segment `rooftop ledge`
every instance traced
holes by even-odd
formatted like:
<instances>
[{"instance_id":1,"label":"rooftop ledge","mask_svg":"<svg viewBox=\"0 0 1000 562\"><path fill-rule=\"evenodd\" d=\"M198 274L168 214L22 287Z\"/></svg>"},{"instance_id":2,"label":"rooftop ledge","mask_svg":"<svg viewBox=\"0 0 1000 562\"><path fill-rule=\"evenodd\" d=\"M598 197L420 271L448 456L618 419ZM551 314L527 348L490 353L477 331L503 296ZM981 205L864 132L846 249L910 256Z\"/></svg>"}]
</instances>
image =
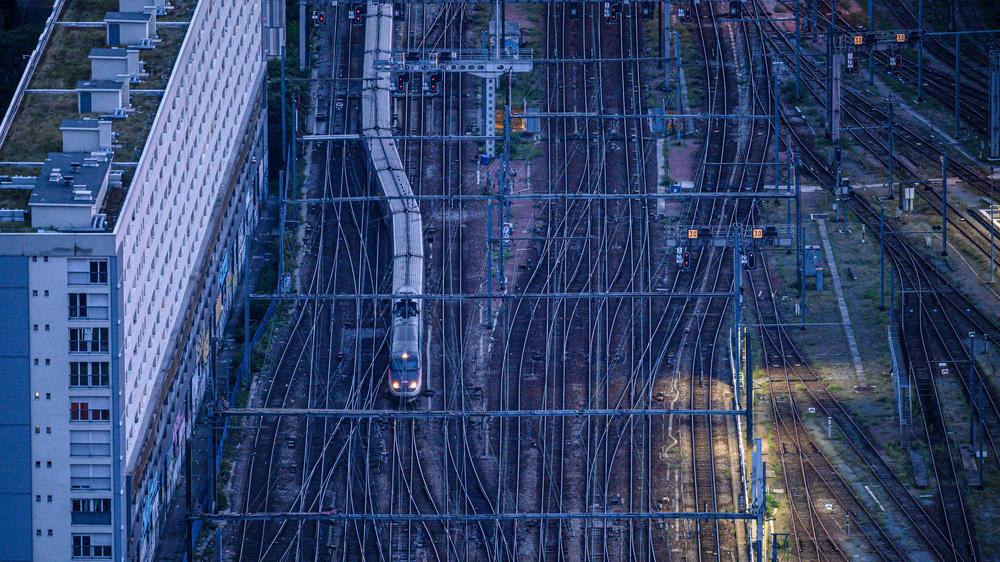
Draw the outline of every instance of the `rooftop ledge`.
<instances>
[{"instance_id":1,"label":"rooftop ledge","mask_svg":"<svg viewBox=\"0 0 1000 562\"><path fill-rule=\"evenodd\" d=\"M6 134L0 140L0 198L0 232L36 230L28 212L24 221L14 220L21 214L16 211L29 211L32 191L27 189L11 187L10 178L21 176L39 176L42 172L41 164L53 153L61 153L63 145L60 123L68 119L102 118L101 113L79 113L77 84L91 80L91 52L95 49L108 49L103 19L107 13L119 11L119 0L56 0L57 17L51 18L36 50L20 83ZM117 162L137 162L141 157L143 148L162 98L158 95L132 95L126 118L113 119L112 129L116 136L112 169L123 169ZM155 48L142 50L139 56L143 68L138 82L129 87L135 91L161 91L165 89L187 31L184 25L158 26ZM110 186L98 212L108 215L107 228L112 228L131 179L131 170L126 169L121 186ZM167 2L168 13L155 16L158 22L189 22L199 0L172 0ZM59 25L75 22L99 23L95 26Z\"/></svg>"}]
</instances>

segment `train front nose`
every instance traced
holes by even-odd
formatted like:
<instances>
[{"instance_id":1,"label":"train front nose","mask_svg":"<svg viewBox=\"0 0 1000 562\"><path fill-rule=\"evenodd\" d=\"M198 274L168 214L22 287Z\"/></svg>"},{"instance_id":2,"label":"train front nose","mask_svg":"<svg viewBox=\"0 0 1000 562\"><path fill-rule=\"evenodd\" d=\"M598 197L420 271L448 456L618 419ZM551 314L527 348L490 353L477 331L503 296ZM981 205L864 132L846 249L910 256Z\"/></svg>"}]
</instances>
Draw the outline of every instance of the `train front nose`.
<instances>
[{"instance_id":1,"label":"train front nose","mask_svg":"<svg viewBox=\"0 0 1000 562\"><path fill-rule=\"evenodd\" d=\"M422 385L420 370L413 372L398 373L402 376L394 377L390 384L390 390L394 395L402 397L415 397L420 393Z\"/></svg>"}]
</instances>

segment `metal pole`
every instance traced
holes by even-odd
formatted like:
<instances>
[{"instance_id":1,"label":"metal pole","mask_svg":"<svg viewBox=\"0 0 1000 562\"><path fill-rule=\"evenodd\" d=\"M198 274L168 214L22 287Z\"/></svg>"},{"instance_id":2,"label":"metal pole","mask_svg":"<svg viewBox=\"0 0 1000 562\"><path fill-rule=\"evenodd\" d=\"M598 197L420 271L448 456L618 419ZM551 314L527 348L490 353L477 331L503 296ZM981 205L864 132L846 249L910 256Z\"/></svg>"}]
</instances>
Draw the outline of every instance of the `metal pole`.
<instances>
[{"instance_id":1,"label":"metal pole","mask_svg":"<svg viewBox=\"0 0 1000 562\"><path fill-rule=\"evenodd\" d=\"M889 267L888 274L890 285L890 307L889 320L890 326L894 324L895 314L895 277L893 269Z\"/></svg>"},{"instance_id":2,"label":"metal pole","mask_svg":"<svg viewBox=\"0 0 1000 562\"><path fill-rule=\"evenodd\" d=\"M796 46L795 53L795 61L796 83L795 97L796 101L799 101L801 97L801 50L802 46L801 41L801 36L800 23L801 19L800 14L800 4L799 0L795 0L795 42Z\"/></svg>"},{"instance_id":3,"label":"metal pole","mask_svg":"<svg viewBox=\"0 0 1000 562\"><path fill-rule=\"evenodd\" d=\"M874 50L871 45L867 45L868 53L869 85L874 85L874 71L873 56ZM873 12L873 0L867 0L867 14L869 31L875 32L875 22Z\"/></svg>"},{"instance_id":4,"label":"metal pole","mask_svg":"<svg viewBox=\"0 0 1000 562\"><path fill-rule=\"evenodd\" d=\"M835 208L835 222L839 223L842 219L841 208L843 204L842 190L841 167L842 152L838 145L835 149L835 172L834 176L835 182L834 188Z\"/></svg>"},{"instance_id":5,"label":"metal pole","mask_svg":"<svg viewBox=\"0 0 1000 562\"><path fill-rule=\"evenodd\" d=\"M968 385L970 401L972 404L972 408L970 412L969 430L970 440L970 444L972 444L974 454L978 458L978 451L975 447L977 418L978 412L975 407L976 388L975 369L975 332L968 332L968 347L969 358Z\"/></svg>"},{"instance_id":6,"label":"metal pole","mask_svg":"<svg viewBox=\"0 0 1000 562\"><path fill-rule=\"evenodd\" d=\"M880 273L880 310L885 310L885 261L884 240L885 236L884 231L884 206L880 207L879 220L879 247L880 251L879 255Z\"/></svg>"},{"instance_id":7,"label":"metal pole","mask_svg":"<svg viewBox=\"0 0 1000 562\"><path fill-rule=\"evenodd\" d=\"M779 151L780 147L779 98L779 88L777 72L773 59L771 59L772 81L772 103L774 139L774 162L773 166L774 186L776 193L779 185Z\"/></svg>"},{"instance_id":8,"label":"metal pole","mask_svg":"<svg viewBox=\"0 0 1000 562\"><path fill-rule=\"evenodd\" d=\"M960 97L961 93L960 82L960 65L961 59L960 55L961 39L961 34L956 33L954 36L955 65L954 102L955 136L957 141L960 134Z\"/></svg>"},{"instance_id":9,"label":"metal pole","mask_svg":"<svg viewBox=\"0 0 1000 562\"><path fill-rule=\"evenodd\" d=\"M748 441L752 441L754 434L753 399L753 382L752 359L752 348L749 339L749 331L743 327L745 352L746 358L745 387L746 412L747 424L747 437Z\"/></svg>"},{"instance_id":10,"label":"metal pole","mask_svg":"<svg viewBox=\"0 0 1000 562\"><path fill-rule=\"evenodd\" d=\"M804 253L805 249L805 227L800 225L800 235L802 259L803 266L800 270L800 289L801 315L800 319L801 323L801 329L805 330L806 316L806 301L806 288L805 257Z\"/></svg>"},{"instance_id":11,"label":"metal pole","mask_svg":"<svg viewBox=\"0 0 1000 562\"><path fill-rule=\"evenodd\" d=\"M291 180L291 192L293 197L298 197L297 170L297 148L298 126L298 100L296 97L292 104L292 135L290 140L291 146L291 158L289 163Z\"/></svg>"},{"instance_id":12,"label":"metal pole","mask_svg":"<svg viewBox=\"0 0 1000 562\"><path fill-rule=\"evenodd\" d=\"M996 190L996 168L992 166L991 183L990 212L990 226L989 230L990 234L990 284L995 283L995 271L996 267L995 256L995 219L994 215L996 204L995 194Z\"/></svg>"},{"instance_id":13,"label":"metal pole","mask_svg":"<svg viewBox=\"0 0 1000 562\"><path fill-rule=\"evenodd\" d=\"M812 0L812 4L811 17L810 27L812 32L812 40L813 42L817 41L817 0Z\"/></svg>"},{"instance_id":14,"label":"metal pole","mask_svg":"<svg viewBox=\"0 0 1000 562\"><path fill-rule=\"evenodd\" d=\"M974 401L977 421L978 420L976 435L973 442L977 463L977 468L980 485L983 486L983 467L985 455L985 418L982 413L983 403L984 382L980 377L977 381L975 397ZM982 338L984 343L984 349L988 342L988 334L984 333ZM971 361L975 370L974 348Z\"/></svg>"},{"instance_id":15,"label":"metal pole","mask_svg":"<svg viewBox=\"0 0 1000 562\"><path fill-rule=\"evenodd\" d=\"M923 102L923 15L923 0L918 0L918 30L917 59L917 102Z\"/></svg>"},{"instance_id":16,"label":"metal pole","mask_svg":"<svg viewBox=\"0 0 1000 562\"><path fill-rule=\"evenodd\" d=\"M307 34L306 17L306 0L299 0L299 70L304 71L306 67L307 52L306 51L306 38Z\"/></svg>"},{"instance_id":17,"label":"metal pole","mask_svg":"<svg viewBox=\"0 0 1000 562\"><path fill-rule=\"evenodd\" d=\"M286 117L286 76L285 72L286 56L285 46L281 46L281 51L281 137L281 164L284 165L286 160L286 155L285 151L287 146Z\"/></svg>"},{"instance_id":18,"label":"metal pole","mask_svg":"<svg viewBox=\"0 0 1000 562\"><path fill-rule=\"evenodd\" d=\"M276 292L283 293L282 286L284 267L284 228L286 212L286 206L285 201L287 196L286 189L286 170L280 168L279 173L279 184L278 188L279 206L279 236L278 275ZM284 155L284 146L282 150Z\"/></svg>"},{"instance_id":19,"label":"metal pole","mask_svg":"<svg viewBox=\"0 0 1000 562\"><path fill-rule=\"evenodd\" d=\"M737 376L739 373L739 360L742 350L739 332L742 320L741 315L740 297L741 293L741 261L740 238L738 234L733 236L733 263L734 271L733 294L734 322L737 333Z\"/></svg>"},{"instance_id":20,"label":"metal pole","mask_svg":"<svg viewBox=\"0 0 1000 562\"><path fill-rule=\"evenodd\" d=\"M801 201L801 191L799 171L801 164L801 160L798 153L794 151L793 156L795 164L794 173L795 205L795 231L799 249L796 253L797 259L797 266L798 270L803 270L803 257L801 249L802 245L802 224Z\"/></svg>"},{"instance_id":21,"label":"metal pole","mask_svg":"<svg viewBox=\"0 0 1000 562\"><path fill-rule=\"evenodd\" d=\"M682 112L681 77L681 49L680 45L679 32L675 32L674 42L675 46L676 75L677 79L676 90L676 99L677 113L679 116ZM677 123L675 129L676 140L677 144L681 144L681 118L677 116Z\"/></svg>"},{"instance_id":22,"label":"metal pole","mask_svg":"<svg viewBox=\"0 0 1000 562\"><path fill-rule=\"evenodd\" d=\"M890 198L893 197L894 169L894 105L890 99L888 105L887 125L888 131L888 160L887 164L888 178L888 189ZM904 187L900 185L899 204L900 208L903 208L904 193L903 192Z\"/></svg>"},{"instance_id":23,"label":"metal pole","mask_svg":"<svg viewBox=\"0 0 1000 562\"><path fill-rule=\"evenodd\" d=\"M941 156L942 186L942 222L941 226L942 236L942 246L941 255L947 256L948 252L947 235L947 216L948 210L947 187L947 157L944 155Z\"/></svg>"},{"instance_id":24,"label":"metal pole","mask_svg":"<svg viewBox=\"0 0 1000 562\"><path fill-rule=\"evenodd\" d=\"M492 325L493 278L494 274L492 228L492 203L487 203L486 223L487 235L486 234L487 244L487 259L488 265L487 288L487 313L486 326Z\"/></svg>"},{"instance_id":25,"label":"metal pole","mask_svg":"<svg viewBox=\"0 0 1000 562\"><path fill-rule=\"evenodd\" d=\"M787 176L786 181L786 187L790 192L793 188L793 179L795 167L794 162L795 154L791 146L787 147L787 159L786 172ZM786 202L786 225L792 224L792 200L788 199Z\"/></svg>"},{"instance_id":26,"label":"metal pole","mask_svg":"<svg viewBox=\"0 0 1000 562\"><path fill-rule=\"evenodd\" d=\"M663 59L660 63L660 67L665 69L669 62L668 57L672 50L670 40L672 35L671 26L671 11L670 0L665 0L663 5L659 7L659 12L661 19L658 30L661 35L660 41L661 55ZM668 74L664 71L664 87L668 87L669 79Z\"/></svg>"}]
</instances>

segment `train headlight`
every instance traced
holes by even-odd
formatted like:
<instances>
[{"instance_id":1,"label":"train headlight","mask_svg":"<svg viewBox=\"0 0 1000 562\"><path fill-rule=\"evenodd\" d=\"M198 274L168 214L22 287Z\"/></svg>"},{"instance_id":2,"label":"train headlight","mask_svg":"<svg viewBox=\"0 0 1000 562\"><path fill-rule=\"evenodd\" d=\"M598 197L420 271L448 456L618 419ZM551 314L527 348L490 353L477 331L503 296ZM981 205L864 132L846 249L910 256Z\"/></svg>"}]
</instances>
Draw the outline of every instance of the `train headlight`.
<instances>
[{"instance_id":1,"label":"train headlight","mask_svg":"<svg viewBox=\"0 0 1000 562\"><path fill-rule=\"evenodd\" d=\"M399 381L393 381L392 384L392 388L395 390L399 390L401 386Z\"/></svg>"},{"instance_id":2,"label":"train headlight","mask_svg":"<svg viewBox=\"0 0 1000 562\"><path fill-rule=\"evenodd\" d=\"M418 384L417 381L411 381L409 384L409 388L410 390L414 390L416 389Z\"/></svg>"}]
</instances>

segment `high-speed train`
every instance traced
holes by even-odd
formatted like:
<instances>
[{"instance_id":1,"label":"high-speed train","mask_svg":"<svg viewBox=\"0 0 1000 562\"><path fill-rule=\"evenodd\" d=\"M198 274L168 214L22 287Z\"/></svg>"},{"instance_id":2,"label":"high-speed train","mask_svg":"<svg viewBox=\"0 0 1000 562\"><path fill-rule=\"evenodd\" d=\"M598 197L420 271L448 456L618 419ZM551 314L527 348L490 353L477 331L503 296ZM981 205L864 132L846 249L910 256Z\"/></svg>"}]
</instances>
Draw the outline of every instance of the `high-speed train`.
<instances>
[{"instance_id":1,"label":"high-speed train","mask_svg":"<svg viewBox=\"0 0 1000 562\"><path fill-rule=\"evenodd\" d=\"M368 1L366 15L364 69L365 80L362 93L362 114L363 132L374 172L384 195L383 208L390 225L393 243L391 327L388 383L390 393L402 399L413 399L423 391L425 367L421 358L424 350L422 304L421 296L424 290L423 270L424 266L422 219L419 206L403 168L391 127L392 114L389 72L374 71L374 60L388 60L392 57L393 9L391 3Z\"/></svg>"},{"instance_id":2,"label":"high-speed train","mask_svg":"<svg viewBox=\"0 0 1000 562\"><path fill-rule=\"evenodd\" d=\"M392 310L392 328L390 350L389 378L390 392L402 398L414 398L421 392L423 387L421 357L420 351L422 343L421 308L420 301L416 299L400 298L393 301ZM409 292L408 287L404 292Z\"/></svg>"}]
</instances>

